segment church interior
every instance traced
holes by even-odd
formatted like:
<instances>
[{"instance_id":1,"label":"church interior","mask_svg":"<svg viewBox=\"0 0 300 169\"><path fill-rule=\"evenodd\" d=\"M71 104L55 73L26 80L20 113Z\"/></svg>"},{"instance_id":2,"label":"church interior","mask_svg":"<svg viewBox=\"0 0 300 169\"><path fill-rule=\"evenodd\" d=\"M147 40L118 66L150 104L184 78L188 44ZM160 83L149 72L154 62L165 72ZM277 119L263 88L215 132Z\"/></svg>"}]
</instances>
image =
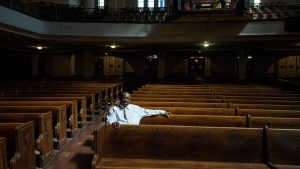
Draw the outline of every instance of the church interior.
<instances>
[{"instance_id":1,"label":"church interior","mask_svg":"<svg viewBox=\"0 0 300 169\"><path fill-rule=\"evenodd\" d=\"M292 169L300 168L300 4L297 0L0 0L0 169L143 169L158 168L165 169L250 168ZM167 118L161 116L143 117L138 125L125 124L116 129L105 121L111 108L120 104L120 95L124 92L130 92L130 103L146 109L163 110L172 114Z\"/></svg>"}]
</instances>

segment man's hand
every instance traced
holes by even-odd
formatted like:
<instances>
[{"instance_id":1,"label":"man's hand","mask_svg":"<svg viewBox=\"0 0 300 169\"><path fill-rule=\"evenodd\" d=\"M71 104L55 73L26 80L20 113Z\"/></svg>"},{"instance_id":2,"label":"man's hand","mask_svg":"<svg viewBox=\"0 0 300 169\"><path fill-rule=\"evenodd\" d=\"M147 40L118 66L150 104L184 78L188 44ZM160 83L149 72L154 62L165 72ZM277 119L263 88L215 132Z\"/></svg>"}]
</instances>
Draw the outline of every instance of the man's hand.
<instances>
[{"instance_id":1,"label":"man's hand","mask_svg":"<svg viewBox=\"0 0 300 169\"><path fill-rule=\"evenodd\" d=\"M120 123L118 122L113 122L112 125L113 128L119 128L120 127Z\"/></svg>"},{"instance_id":2,"label":"man's hand","mask_svg":"<svg viewBox=\"0 0 300 169\"><path fill-rule=\"evenodd\" d=\"M170 112L163 111L165 112L161 114L163 116L167 118L168 118L173 114Z\"/></svg>"}]
</instances>

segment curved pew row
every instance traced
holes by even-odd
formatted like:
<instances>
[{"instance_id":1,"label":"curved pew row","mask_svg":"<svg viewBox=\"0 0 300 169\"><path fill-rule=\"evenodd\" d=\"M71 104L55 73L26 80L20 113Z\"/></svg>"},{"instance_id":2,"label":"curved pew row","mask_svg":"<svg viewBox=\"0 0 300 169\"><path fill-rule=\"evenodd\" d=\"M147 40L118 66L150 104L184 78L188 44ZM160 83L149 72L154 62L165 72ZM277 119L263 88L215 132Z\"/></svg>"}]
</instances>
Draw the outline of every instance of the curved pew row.
<instances>
[{"instance_id":1,"label":"curved pew row","mask_svg":"<svg viewBox=\"0 0 300 169\"><path fill-rule=\"evenodd\" d=\"M5 137L7 143L9 143L10 144L6 144L7 156L8 164L10 169L34 169L36 168L35 153L35 148L34 127L34 123L35 122L32 121L25 123L0 123L0 137Z\"/></svg>"},{"instance_id":2,"label":"curved pew row","mask_svg":"<svg viewBox=\"0 0 300 169\"><path fill-rule=\"evenodd\" d=\"M37 113L4 113L0 112L0 123L24 123L30 121L34 121L35 127L35 145L36 150L35 152L36 160L36 164L38 167L42 167L50 160L51 156L53 153L53 140L52 121L52 117L51 112Z\"/></svg>"},{"instance_id":3,"label":"curved pew row","mask_svg":"<svg viewBox=\"0 0 300 169\"><path fill-rule=\"evenodd\" d=\"M3 169L7 169L7 154L6 145L6 141L5 137L0 137L0 168Z\"/></svg>"},{"instance_id":4,"label":"curved pew row","mask_svg":"<svg viewBox=\"0 0 300 169\"><path fill-rule=\"evenodd\" d=\"M76 100L72 101L6 101L0 100L0 106L64 106L65 104L66 108L67 118L67 134L69 138L74 137L78 132L78 120L77 116L78 112L77 107L77 102Z\"/></svg>"},{"instance_id":5,"label":"curved pew row","mask_svg":"<svg viewBox=\"0 0 300 169\"><path fill-rule=\"evenodd\" d=\"M111 125L101 125L94 131L95 153L92 164L94 169L115 168L146 168L151 166L151 168L229 168L262 168L269 168L264 160L263 130L256 128L218 127L171 126L149 125L123 125L117 129L112 128Z\"/></svg>"},{"instance_id":6,"label":"curved pew row","mask_svg":"<svg viewBox=\"0 0 300 169\"><path fill-rule=\"evenodd\" d=\"M52 121L53 139L53 145L54 149L59 149L64 145L66 144L67 140L67 129L66 110L66 106L65 105L61 106L0 106L0 112L9 113L27 113L25 112L36 113L52 111Z\"/></svg>"},{"instance_id":7,"label":"curved pew row","mask_svg":"<svg viewBox=\"0 0 300 169\"><path fill-rule=\"evenodd\" d=\"M77 112L78 120L77 118L78 126L79 128L83 128L86 127L87 123L86 118L86 98L85 96L77 97L49 97L31 96L22 97L0 97L0 102L3 101L68 101L77 102ZM76 109L75 106L74 108Z\"/></svg>"}]
</instances>

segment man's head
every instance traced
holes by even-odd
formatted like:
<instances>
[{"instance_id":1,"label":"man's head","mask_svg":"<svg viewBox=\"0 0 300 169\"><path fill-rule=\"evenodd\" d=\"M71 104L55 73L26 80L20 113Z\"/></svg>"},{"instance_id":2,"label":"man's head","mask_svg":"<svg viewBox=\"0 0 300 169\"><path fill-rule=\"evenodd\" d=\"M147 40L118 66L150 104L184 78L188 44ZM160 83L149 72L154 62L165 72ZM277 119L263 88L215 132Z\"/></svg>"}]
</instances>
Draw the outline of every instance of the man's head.
<instances>
[{"instance_id":1,"label":"man's head","mask_svg":"<svg viewBox=\"0 0 300 169\"><path fill-rule=\"evenodd\" d=\"M126 92L123 92L120 97L120 104L125 107L129 105L128 104L130 103L130 93Z\"/></svg>"}]
</instances>

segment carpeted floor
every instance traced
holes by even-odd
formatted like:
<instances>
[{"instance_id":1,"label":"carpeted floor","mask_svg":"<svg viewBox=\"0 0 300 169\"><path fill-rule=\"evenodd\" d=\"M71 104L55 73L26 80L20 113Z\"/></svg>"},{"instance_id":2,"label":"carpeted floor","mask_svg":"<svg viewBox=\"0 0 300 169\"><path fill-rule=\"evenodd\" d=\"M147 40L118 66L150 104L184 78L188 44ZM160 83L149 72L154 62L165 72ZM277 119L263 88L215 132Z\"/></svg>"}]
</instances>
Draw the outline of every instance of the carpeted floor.
<instances>
[{"instance_id":1,"label":"carpeted floor","mask_svg":"<svg viewBox=\"0 0 300 169\"><path fill-rule=\"evenodd\" d=\"M92 169L91 165L94 153L94 146L93 142L94 138L93 135L93 131L96 127L97 125L101 123L101 118L97 118L91 122L88 123L87 127L83 128L85 129L80 129L78 134L73 138L68 140L67 144L60 150L55 150L53 157L46 165L43 169Z\"/></svg>"}]
</instances>

